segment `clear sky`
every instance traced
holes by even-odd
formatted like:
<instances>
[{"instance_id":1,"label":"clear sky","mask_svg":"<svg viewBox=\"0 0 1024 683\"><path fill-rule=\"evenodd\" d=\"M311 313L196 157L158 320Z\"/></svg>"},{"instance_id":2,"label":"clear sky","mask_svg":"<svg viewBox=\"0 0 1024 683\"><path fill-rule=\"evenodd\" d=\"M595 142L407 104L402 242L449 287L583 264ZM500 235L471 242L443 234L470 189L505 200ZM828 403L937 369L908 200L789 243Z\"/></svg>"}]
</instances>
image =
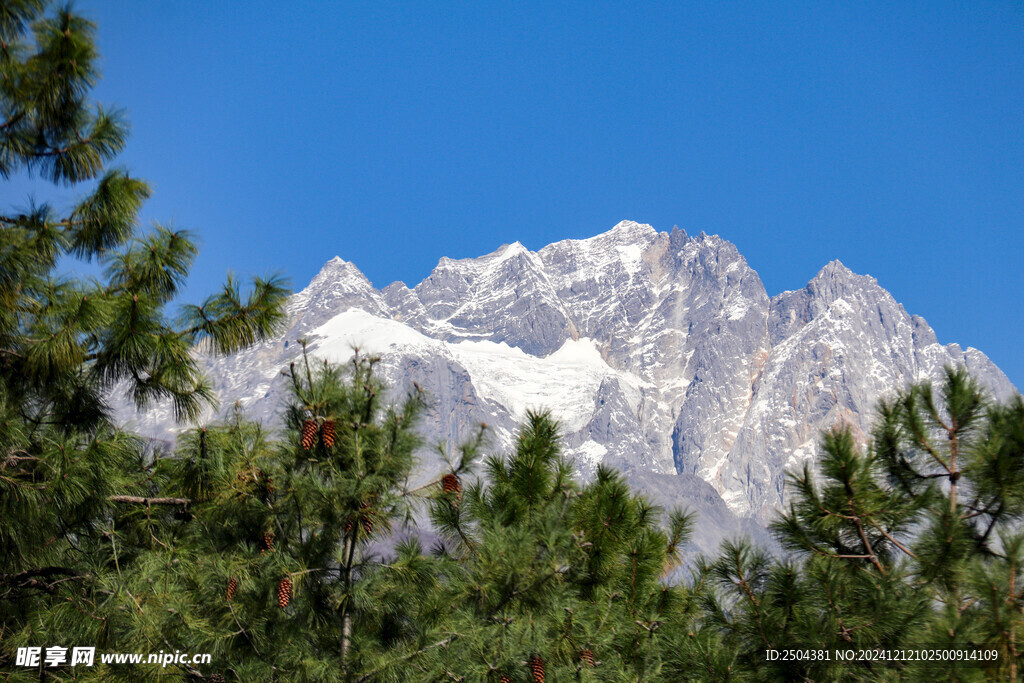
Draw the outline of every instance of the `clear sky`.
<instances>
[{"instance_id":1,"label":"clear sky","mask_svg":"<svg viewBox=\"0 0 1024 683\"><path fill-rule=\"evenodd\" d=\"M1024 9L1018 1L918 2L519 2L181 2L177 0L79 0L74 7L98 23L104 77L96 96L126 109L134 133L121 162L155 188L145 216L199 232L204 243L187 296L194 300L217 285L228 268L242 275L284 272L298 289L334 254L356 263L378 288L399 279L413 286L443 257L477 256L517 239L533 250L560 239L592 236L625 219L718 234L736 244L771 294L802 287L827 261L838 258L856 272L874 275L910 312L925 316L942 341L980 347L1024 389Z\"/></svg>"}]
</instances>

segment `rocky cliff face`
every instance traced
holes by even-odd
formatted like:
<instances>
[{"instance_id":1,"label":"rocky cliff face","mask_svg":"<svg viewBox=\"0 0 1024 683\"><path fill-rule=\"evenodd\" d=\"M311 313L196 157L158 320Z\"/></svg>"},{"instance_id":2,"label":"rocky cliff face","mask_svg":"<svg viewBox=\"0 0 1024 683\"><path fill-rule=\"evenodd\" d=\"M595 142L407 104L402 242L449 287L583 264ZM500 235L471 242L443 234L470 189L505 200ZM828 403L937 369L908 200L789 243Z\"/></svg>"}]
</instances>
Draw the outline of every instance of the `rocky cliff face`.
<instances>
[{"instance_id":1,"label":"rocky cliff face","mask_svg":"<svg viewBox=\"0 0 1024 683\"><path fill-rule=\"evenodd\" d=\"M434 398L424 426L427 441L461 442L482 420L490 426L497 449L510 445L518 420L531 408L550 408L563 425L566 449L584 477L602 462L619 468L660 503L688 505L703 515L695 543L708 551L723 537L746 531L761 536L760 526L784 500L784 471L814 456L820 432L843 421L863 436L869 429L876 399L909 383L939 376L945 364L963 363L997 398L1007 398L1017 390L979 350L940 345L925 320L908 314L873 278L852 273L837 260L827 265L803 289L769 297L760 279L733 245L715 236L657 232L649 226L626 221L588 240L564 240L532 253L518 242L476 259L442 259L429 277L411 289L397 282L378 292L354 265L335 257L289 305L290 327L279 338L227 358L207 359L208 371L226 406L239 399L251 416L271 421L285 398L280 370L300 353L295 339L306 337L315 355L341 362L351 357L353 347L381 355L386 379L398 388L417 382ZM164 438L173 428L168 412L158 409L134 419L133 428Z\"/></svg>"}]
</instances>

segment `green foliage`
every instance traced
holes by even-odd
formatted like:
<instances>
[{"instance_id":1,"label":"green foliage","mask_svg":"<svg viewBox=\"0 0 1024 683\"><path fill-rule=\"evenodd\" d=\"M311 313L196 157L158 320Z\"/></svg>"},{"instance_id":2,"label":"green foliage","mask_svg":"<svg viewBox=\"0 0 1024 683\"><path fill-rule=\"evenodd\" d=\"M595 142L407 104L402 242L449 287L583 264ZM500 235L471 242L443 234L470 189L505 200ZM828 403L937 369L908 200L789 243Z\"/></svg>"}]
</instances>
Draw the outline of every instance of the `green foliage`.
<instances>
[{"instance_id":1,"label":"green foliage","mask_svg":"<svg viewBox=\"0 0 1024 683\"><path fill-rule=\"evenodd\" d=\"M88 94L99 77L94 25L66 7L47 13L47 2L6 0L0 4L0 177L24 173L86 193L64 212L46 203L20 210L0 210L0 614L0 669L4 669L15 647L46 634L61 634L54 642L109 643L125 614L105 612L111 604L138 589L125 583L139 539L161 516L124 501L154 491L158 479L147 444L113 427L106 400L114 392L126 392L140 408L165 399L179 418L192 418L213 398L192 353L195 343L208 338L216 351L229 352L268 337L283 320L286 291L279 277L255 282L248 300L242 300L233 282L205 305L202 323L189 314L179 323L164 311L186 279L197 250L189 233L158 226L146 234L139 233L139 210L150 192L147 184L122 169L107 168L127 140L127 124L120 114L91 102ZM96 261L104 269L102 278L86 279L68 274L62 267L70 261Z\"/></svg>"},{"instance_id":2,"label":"green foliage","mask_svg":"<svg viewBox=\"0 0 1024 683\"><path fill-rule=\"evenodd\" d=\"M384 592L424 596L415 611L424 616L390 652L384 651L365 664L377 680L439 680L445 678L470 681L527 680L531 664L543 666L548 680L658 680L674 639L691 619L697 605L688 589L661 580L679 561L679 551L689 534L691 517L676 511L668 516L668 528L662 528L660 516L650 504L630 491L619 474L602 468L591 483L582 486L573 478L571 467L560 454L558 428L546 414L529 414L517 439L515 452L506 459L492 455L484 460L485 476L466 487L462 495L443 494L431 502L431 517L444 542L433 554L439 573L427 582L421 573L395 573L390 567L380 573ZM405 564L411 561L413 548L406 548ZM402 585L408 575L413 584ZM429 560L419 557L420 567Z\"/></svg>"},{"instance_id":3,"label":"green foliage","mask_svg":"<svg viewBox=\"0 0 1024 683\"><path fill-rule=\"evenodd\" d=\"M202 306L188 306L178 325L163 312L186 279L197 250L189 233L158 226L149 234L138 235L138 214L150 188L123 170L104 168L125 145L127 123L89 101L89 91L98 78L93 24L64 8L47 17L43 2L5 2L0 25L0 176L26 171L72 187L95 179L89 192L63 215L47 204L0 215L0 334L2 375L6 394L25 404L34 417L52 415L61 422L93 427L103 418L103 395L120 382L125 382L140 409L159 399L171 400L177 417L194 417L211 396L189 351L196 342L207 339L215 351L226 354L264 338L282 322L285 289L279 277L256 281L248 298L241 297L234 280ZM96 260L104 266L105 280L84 281L58 273L57 266L65 258Z\"/></svg>"},{"instance_id":4,"label":"green foliage","mask_svg":"<svg viewBox=\"0 0 1024 683\"><path fill-rule=\"evenodd\" d=\"M879 404L878 420L869 449L859 449L847 428L824 434L822 456L813 472L809 466L790 476L790 505L771 527L793 560L778 562L743 545L726 544L717 560L706 565L703 573L715 580L707 594L704 626L717 632L720 641L733 655L726 669L709 667L717 678L737 672L759 679L800 678L815 680L923 680L937 675L936 664L765 662L764 650L781 647L898 649L968 647L998 650L998 660L982 666L944 665L941 675L952 680L1017 680L1021 664L1021 629L1024 625L1021 580L1022 541L1019 530L1024 463L1024 407L1019 396L1006 405L994 405L963 369L948 368L941 385L918 384Z\"/></svg>"},{"instance_id":5,"label":"green foliage","mask_svg":"<svg viewBox=\"0 0 1024 683\"><path fill-rule=\"evenodd\" d=\"M366 609L362 580L371 557L366 550L405 516L407 504L401 487L408 475L418 441L412 429L423 402L415 393L397 407L383 404L383 388L372 372L374 360L356 356L346 376L338 368L308 360L290 370L293 398L289 407L286 434L293 438L269 440L260 428L239 418L229 425L194 431L174 458L161 463L168 468L168 483L193 500L192 519L171 539L149 549L150 555L170 557L185 551L176 581L185 596L177 610L188 625L162 631L178 648L213 653L217 670L240 680L345 680L356 622ZM310 449L301 443L302 427L309 421L316 422L320 436ZM158 575L150 575L153 593L168 601L175 592L163 586ZM291 596L284 608L278 603L280 582L291 581ZM321 436L327 424L336 426L336 441L331 445ZM139 567L147 575L160 563ZM154 640L135 641L140 649ZM228 585L238 582L229 600Z\"/></svg>"},{"instance_id":6,"label":"green foliage","mask_svg":"<svg viewBox=\"0 0 1024 683\"><path fill-rule=\"evenodd\" d=\"M898 490L889 490L884 481L882 465L872 454L861 454L856 449L849 429L839 428L825 435L822 444L823 456L817 468L824 485L819 487L806 463L802 473L789 475L795 500L772 526L785 548L793 551L846 560L857 566L869 565L883 575L890 570L894 556L902 545L898 539L906 535L924 500L921 496L910 496Z\"/></svg>"}]
</instances>

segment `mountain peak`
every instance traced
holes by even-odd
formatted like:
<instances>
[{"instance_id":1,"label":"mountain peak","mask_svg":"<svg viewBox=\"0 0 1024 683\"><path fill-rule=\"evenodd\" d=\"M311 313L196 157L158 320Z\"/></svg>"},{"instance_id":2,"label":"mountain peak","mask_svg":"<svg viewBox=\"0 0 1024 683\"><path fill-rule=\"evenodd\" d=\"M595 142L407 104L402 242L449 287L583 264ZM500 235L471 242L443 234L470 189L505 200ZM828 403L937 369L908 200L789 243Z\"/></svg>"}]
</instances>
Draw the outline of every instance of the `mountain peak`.
<instances>
[{"instance_id":1,"label":"mountain peak","mask_svg":"<svg viewBox=\"0 0 1024 683\"><path fill-rule=\"evenodd\" d=\"M379 295L369 280L356 265L343 259L339 256L335 256L324 264L310 282L308 286L291 298L290 305L291 309L317 310L321 312L345 306L357 306L377 313L382 310Z\"/></svg>"},{"instance_id":2,"label":"mountain peak","mask_svg":"<svg viewBox=\"0 0 1024 683\"><path fill-rule=\"evenodd\" d=\"M369 284L368 280L362 272L354 263L347 261L336 255L325 263L310 284L327 280L348 279L355 278L356 280L365 281Z\"/></svg>"},{"instance_id":3,"label":"mountain peak","mask_svg":"<svg viewBox=\"0 0 1024 683\"><path fill-rule=\"evenodd\" d=\"M529 253L529 251L520 241L516 241L511 244L502 245L495 253L500 255L503 258L509 258L524 253Z\"/></svg>"},{"instance_id":4,"label":"mountain peak","mask_svg":"<svg viewBox=\"0 0 1024 683\"><path fill-rule=\"evenodd\" d=\"M855 275L851 269L850 269L838 259L834 259L829 262L820 270L815 279L827 277L831 278L840 277L850 277Z\"/></svg>"},{"instance_id":5,"label":"mountain peak","mask_svg":"<svg viewBox=\"0 0 1024 683\"><path fill-rule=\"evenodd\" d=\"M657 234L652 225L639 223L631 220L622 220L609 230L607 234L613 234L620 236L624 234L635 235L644 235Z\"/></svg>"},{"instance_id":6,"label":"mountain peak","mask_svg":"<svg viewBox=\"0 0 1024 683\"><path fill-rule=\"evenodd\" d=\"M360 270L354 263L347 261L337 255L324 263L315 279L331 275L336 276L339 274L357 274L361 277L365 277Z\"/></svg>"},{"instance_id":7,"label":"mountain peak","mask_svg":"<svg viewBox=\"0 0 1024 683\"><path fill-rule=\"evenodd\" d=\"M826 264L808 283L806 290L817 297L831 301L853 291L874 292L890 296L878 283L874 277L855 273L840 261L836 259Z\"/></svg>"}]
</instances>

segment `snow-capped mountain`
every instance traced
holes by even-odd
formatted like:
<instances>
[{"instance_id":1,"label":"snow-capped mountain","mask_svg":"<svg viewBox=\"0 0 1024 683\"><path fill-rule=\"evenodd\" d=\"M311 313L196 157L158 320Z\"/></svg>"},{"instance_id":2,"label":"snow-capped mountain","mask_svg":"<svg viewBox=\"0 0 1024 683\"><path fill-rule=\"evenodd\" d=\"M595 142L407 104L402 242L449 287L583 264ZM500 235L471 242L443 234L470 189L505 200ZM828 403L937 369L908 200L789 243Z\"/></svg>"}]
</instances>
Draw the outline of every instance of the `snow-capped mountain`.
<instances>
[{"instance_id":1,"label":"snow-capped mountain","mask_svg":"<svg viewBox=\"0 0 1024 683\"><path fill-rule=\"evenodd\" d=\"M381 355L386 379L398 389L417 381L433 398L423 429L428 441L459 443L482 421L490 426L496 449L510 445L519 419L531 408L549 408L564 428L566 450L585 477L599 462L615 466L659 503L689 506L702 515L695 544L710 551L720 538L740 532L755 534L784 498L785 470L815 456L820 431L844 421L862 436L869 428L876 399L909 383L938 376L947 363L962 363L1000 400L1017 392L1002 372L980 351L941 344L923 318L909 315L872 277L854 274L838 261L827 264L803 289L769 297L760 279L732 244L716 236L656 232L651 226L623 221L607 232L586 240L564 240L533 253L517 242L475 259L441 259L431 275L411 289L398 281L378 291L354 265L336 257L289 303L290 326L279 338L226 358L207 358L208 372L225 406L239 399L250 416L271 421L285 398L281 370L301 352L295 340L306 337L314 354L335 361L347 361L354 348ZM134 420L134 429L165 438L173 425L167 411L155 410Z\"/></svg>"}]
</instances>

